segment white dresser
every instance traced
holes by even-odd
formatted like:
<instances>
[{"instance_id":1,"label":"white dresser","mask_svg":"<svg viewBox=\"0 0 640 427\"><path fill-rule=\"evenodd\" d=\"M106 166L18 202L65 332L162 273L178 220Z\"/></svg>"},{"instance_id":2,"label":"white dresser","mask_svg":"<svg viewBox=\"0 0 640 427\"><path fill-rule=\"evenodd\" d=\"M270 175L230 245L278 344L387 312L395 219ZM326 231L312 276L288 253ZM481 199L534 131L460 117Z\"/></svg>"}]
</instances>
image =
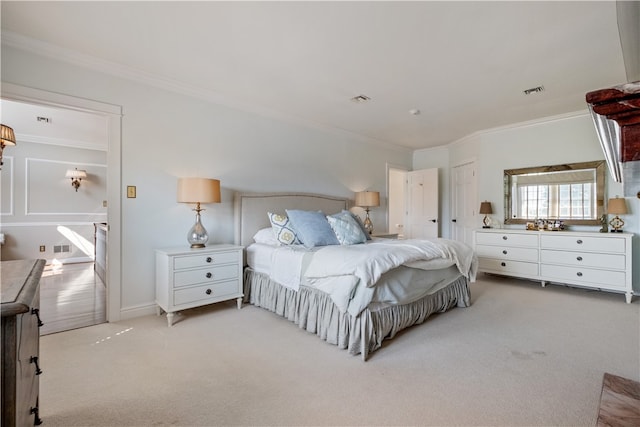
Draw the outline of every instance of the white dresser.
<instances>
[{"instance_id":1,"label":"white dresser","mask_svg":"<svg viewBox=\"0 0 640 427\"><path fill-rule=\"evenodd\" d=\"M632 234L623 233L575 232L535 231L502 229L480 229L475 231L475 246L479 261L479 270L484 272L538 280L545 286L547 282L552 282L624 293L628 304L633 296L632 282Z\"/></svg>"},{"instance_id":2,"label":"white dresser","mask_svg":"<svg viewBox=\"0 0 640 427\"><path fill-rule=\"evenodd\" d=\"M174 312L232 299L237 299L238 310L242 305L243 290L242 269L243 264L242 260L243 246L221 244L208 246L204 248L192 249L187 247L156 249L156 301L159 316L163 311L167 313L168 325L172 327Z\"/></svg>"}]
</instances>

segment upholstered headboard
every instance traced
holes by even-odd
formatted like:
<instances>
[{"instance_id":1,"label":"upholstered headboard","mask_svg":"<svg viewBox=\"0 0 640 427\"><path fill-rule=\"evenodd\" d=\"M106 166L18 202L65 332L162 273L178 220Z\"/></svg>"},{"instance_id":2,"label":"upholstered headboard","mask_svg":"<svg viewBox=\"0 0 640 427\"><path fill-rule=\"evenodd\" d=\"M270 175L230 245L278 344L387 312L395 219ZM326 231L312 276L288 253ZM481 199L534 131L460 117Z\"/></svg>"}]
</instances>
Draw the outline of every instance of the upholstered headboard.
<instances>
[{"instance_id":1,"label":"upholstered headboard","mask_svg":"<svg viewBox=\"0 0 640 427\"><path fill-rule=\"evenodd\" d=\"M320 210L328 215L339 212L344 209L349 209L351 203L349 199L325 195L306 193L236 193L234 197L235 237L235 244L246 246L253 243L253 237L257 231L270 226L267 212L285 214L285 209Z\"/></svg>"}]
</instances>

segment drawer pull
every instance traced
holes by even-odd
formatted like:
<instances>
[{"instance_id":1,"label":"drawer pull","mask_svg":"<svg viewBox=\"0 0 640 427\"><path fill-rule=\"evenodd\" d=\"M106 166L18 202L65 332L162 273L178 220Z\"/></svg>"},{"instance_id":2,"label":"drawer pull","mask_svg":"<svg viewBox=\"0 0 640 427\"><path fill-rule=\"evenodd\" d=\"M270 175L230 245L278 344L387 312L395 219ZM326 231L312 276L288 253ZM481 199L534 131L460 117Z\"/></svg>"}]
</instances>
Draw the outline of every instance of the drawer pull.
<instances>
[{"instance_id":1,"label":"drawer pull","mask_svg":"<svg viewBox=\"0 0 640 427\"><path fill-rule=\"evenodd\" d=\"M583 273L582 275L582 272L577 272L577 276L580 277L582 277Z\"/></svg>"},{"instance_id":2,"label":"drawer pull","mask_svg":"<svg viewBox=\"0 0 640 427\"><path fill-rule=\"evenodd\" d=\"M40 327L44 325L44 324L41 320L39 314L39 309L35 308L32 308L31 313L32 315L36 315L38 322L38 327Z\"/></svg>"},{"instance_id":3,"label":"drawer pull","mask_svg":"<svg viewBox=\"0 0 640 427\"><path fill-rule=\"evenodd\" d=\"M211 272L207 272L206 275L207 278L211 278L212 277L212 273Z\"/></svg>"},{"instance_id":4,"label":"drawer pull","mask_svg":"<svg viewBox=\"0 0 640 427\"><path fill-rule=\"evenodd\" d=\"M508 240L508 237L506 236L502 236L503 241L504 240Z\"/></svg>"},{"instance_id":5,"label":"drawer pull","mask_svg":"<svg viewBox=\"0 0 640 427\"><path fill-rule=\"evenodd\" d=\"M506 263L505 262L501 262L501 266L504 267L506 267Z\"/></svg>"},{"instance_id":6,"label":"drawer pull","mask_svg":"<svg viewBox=\"0 0 640 427\"><path fill-rule=\"evenodd\" d=\"M503 250L502 253L506 255L507 254L507 250Z\"/></svg>"},{"instance_id":7,"label":"drawer pull","mask_svg":"<svg viewBox=\"0 0 640 427\"><path fill-rule=\"evenodd\" d=\"M579 255L576 259L578 260L576 261L581 261L584 259L580 256Z\"/></svg>"},{"instance_id":8,"label":"drawer pull","mask_svg":"<svg viewBox=\"0 0 640 427\"><path fill-rule=\"evenodd\" d=\"M211 295L212 291L211 289L208 289L204 292L208 295Z\"/></svg>"},{"instance_id":9,"label":"drawer pull","mask_svg":"<svg viewBox=\"0 0 640 427\"><path fill-rule=\"evenodd\" d=\"M578 239L577 242L577 244L581 244L584 242L580 239Z\"/></svg>"},{"instance_id":10,"label":"drawer pull","mask_svg":"<svg viewBox=\"0 0 640 427\"><path fill-rule=\"evenodd\" d=\"M34 420L34 425L40 425L42 424L42 420L39 416L39 408L37 407L31 407L30 410L30 414L34 414L35 415Z\"/></svg>"},{"instance_id":11,"label":"drawer pull","mask_svg":"<svg viewBox=\"0 0 640 427\"><path fill-rule=\"evenodd\" d=\"M38 357L36 356L32 356L30 359L30 363L34 363L36 365L36 369L35 374L38 375L42 374L43 371L39 368L38 361Z\"/></svg>"},{"instance_id":12,"label":"drawer pull","mask_svg":"<svg viewBox=\"0 0 640 427\"><path fill-rule=\"evenodd\" d=\"M211 263L213 261L212 257L207 257L206 260L207 263Z\"/></svg>"}]
</instances>

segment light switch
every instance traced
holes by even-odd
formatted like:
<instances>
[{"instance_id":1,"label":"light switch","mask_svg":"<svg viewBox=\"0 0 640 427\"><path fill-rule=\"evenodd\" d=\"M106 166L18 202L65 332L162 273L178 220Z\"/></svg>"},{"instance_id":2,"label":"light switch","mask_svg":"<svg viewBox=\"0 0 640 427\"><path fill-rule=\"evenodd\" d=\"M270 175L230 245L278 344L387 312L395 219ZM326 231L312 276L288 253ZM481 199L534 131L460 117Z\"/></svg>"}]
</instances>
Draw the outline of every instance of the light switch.
<instances>
[{"instance_id":1,"label":"light switch","mask_svg":"<svg viewBox=\"0 0 640 427\"><path fill-rule=\"evenodd\" d=\"M136 198L136 186L127 186L127 198Z\"/></svg>"}]
</instances>

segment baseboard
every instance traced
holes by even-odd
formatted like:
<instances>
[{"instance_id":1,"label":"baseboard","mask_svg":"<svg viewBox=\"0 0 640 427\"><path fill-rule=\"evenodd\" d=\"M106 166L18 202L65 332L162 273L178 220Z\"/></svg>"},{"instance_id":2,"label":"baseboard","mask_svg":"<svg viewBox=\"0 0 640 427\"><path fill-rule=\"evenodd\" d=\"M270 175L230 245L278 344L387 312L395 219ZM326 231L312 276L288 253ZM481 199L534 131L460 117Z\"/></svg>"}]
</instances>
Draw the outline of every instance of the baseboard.
<instances>
[{"instance_id":1,"label":"baseboard","mask_svg":"<svg viewBox=\"0 0 640 427\"><path fill-rule=\"evenodd\" d=\"M156 304L146 304L132 307L122 308L120 312L120 320L132 319L133 318L145 316L153 314L156 314Z\"/></svg>"}]
</instances>

